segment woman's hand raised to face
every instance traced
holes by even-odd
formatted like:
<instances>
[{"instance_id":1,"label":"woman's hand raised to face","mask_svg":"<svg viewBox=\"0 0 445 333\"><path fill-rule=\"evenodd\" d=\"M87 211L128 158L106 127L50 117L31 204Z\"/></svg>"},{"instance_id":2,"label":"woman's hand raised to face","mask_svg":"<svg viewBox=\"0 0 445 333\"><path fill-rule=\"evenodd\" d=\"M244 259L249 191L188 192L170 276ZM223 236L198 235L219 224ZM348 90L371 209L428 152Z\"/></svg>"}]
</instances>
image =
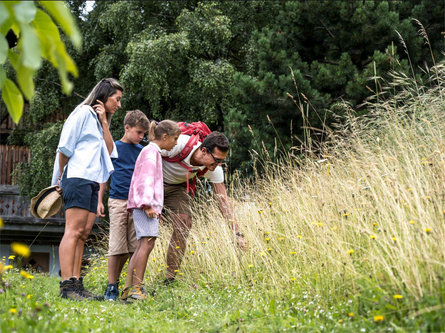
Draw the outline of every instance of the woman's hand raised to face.
<instances>
[{"instance_id":1,"label":"woman's hand raised to face","mask_svg":"<svg viewBox=\"0 0 445 333\"><path fill-rule=\"evenodd\" d=\"M102 125L107 124L107 119L105 106L103 102L99 100L97 100L97 104L94 105L93 108L96 112L99 120Z\"/></svg>"}]
</instances>

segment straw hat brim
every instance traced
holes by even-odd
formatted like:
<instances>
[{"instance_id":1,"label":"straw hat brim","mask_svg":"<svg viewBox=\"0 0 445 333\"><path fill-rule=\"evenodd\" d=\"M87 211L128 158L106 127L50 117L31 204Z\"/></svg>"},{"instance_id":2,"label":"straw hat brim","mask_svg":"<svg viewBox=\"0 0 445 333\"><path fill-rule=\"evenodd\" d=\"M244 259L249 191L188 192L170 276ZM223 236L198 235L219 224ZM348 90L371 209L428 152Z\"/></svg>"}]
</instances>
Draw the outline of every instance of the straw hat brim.
<instances>
[{"instance_id":1,"label":"straw hat brim","mask_svg":"<svg viewBox=\"0 0 445 333\"><path fill-rule=\"evenodd\" d=\"M51 186L44 189L37 195L31 199L30 210L31 213L34 217L44 219L52 216L57 214L61 210L63 201L60 193L56 190L57 186Z\"/></svg>"}]
</instances>

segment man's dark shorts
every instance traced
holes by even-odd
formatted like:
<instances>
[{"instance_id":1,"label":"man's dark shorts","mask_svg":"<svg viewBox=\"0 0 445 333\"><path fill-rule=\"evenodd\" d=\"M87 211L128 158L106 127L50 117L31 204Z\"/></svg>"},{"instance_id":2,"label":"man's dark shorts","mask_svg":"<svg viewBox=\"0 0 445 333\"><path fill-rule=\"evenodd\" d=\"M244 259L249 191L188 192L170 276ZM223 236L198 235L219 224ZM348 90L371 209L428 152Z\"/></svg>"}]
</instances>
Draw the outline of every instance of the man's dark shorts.
<instances>
[{"instance_id":1,"label":"man's dark shorts","mask_svg":"<svg viewBox=\"0 0 445 333\"><path fill-rule=\"evenodd\" d=\"M183 214L187 215L191 217L190 197L187 193L187 188L185 183L181 184L168 184L164 183L164 207L167 215L172 213L175 214Z\"/></svg>"},{"instance_id":2,"label":"man's dark shorts","mask_svg":"<svg viewBox=\"0 0 445 333\"><path fill-rule=\"evenodd\" d=\"M63 193L63 200L65 209L67 209L75 207L85 209L93 213L97 213L98 196L99 189L100 187L98 183L88 180L80 178L66 178L66 173L65 171L61 181L61 185Z\"/></svg>"}]
</instances>

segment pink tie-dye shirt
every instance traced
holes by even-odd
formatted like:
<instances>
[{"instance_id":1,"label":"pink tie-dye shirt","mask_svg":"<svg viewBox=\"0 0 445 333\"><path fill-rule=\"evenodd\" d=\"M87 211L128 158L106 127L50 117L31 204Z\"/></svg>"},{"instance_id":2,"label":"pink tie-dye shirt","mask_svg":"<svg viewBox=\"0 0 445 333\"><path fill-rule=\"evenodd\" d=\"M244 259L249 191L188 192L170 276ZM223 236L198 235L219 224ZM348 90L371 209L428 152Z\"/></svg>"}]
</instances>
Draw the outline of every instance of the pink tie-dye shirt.
<instances>
[{"instance_id":1,"label":"pink tie-dye shirt","mask_svg":"<svg viewBox=\"0 0 445 333\"><path fill-rule=\"evenodd\" d=\"M127 206L127 210L130 211L135 208L142 209L152 207L160 215L163 207L164 188L163 187L162 159L159 146L153 143L151 143L143 149L136 160L135 167L131 182Z\"/></svg>"}]
</instances>

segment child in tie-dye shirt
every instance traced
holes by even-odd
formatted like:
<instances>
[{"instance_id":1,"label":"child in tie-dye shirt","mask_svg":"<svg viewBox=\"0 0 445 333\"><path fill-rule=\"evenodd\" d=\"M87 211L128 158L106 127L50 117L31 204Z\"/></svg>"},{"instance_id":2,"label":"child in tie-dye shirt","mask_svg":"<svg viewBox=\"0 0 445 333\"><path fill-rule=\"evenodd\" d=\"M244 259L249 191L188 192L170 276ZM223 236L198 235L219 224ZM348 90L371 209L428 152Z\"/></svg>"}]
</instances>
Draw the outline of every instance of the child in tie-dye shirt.
<instances>
[{"instance_id":1,"label":"child in tie-dye shirt","mask_svg":"<svg viewBox=\"0 0 445 333\"><path fill-rule=\"evenodd\" d=\"M138 243L137 247L128 265L128 272L124 289L121 298L122 300L135 299L145 299L147 296L143 288L143 279L149 255L153 249L155 241L158 235L159 223L158 217L161 213L163 206L163 199L164 193L163 188L162 159L160 151L163 149L170 150L174 147L181 132L179 127L175 122L168 120L164 120L157 124L154 121L150 123L149 132L150 144L143 149L136 161L135 167L130 186L127 209L132 212Z\"/></svg>"}]
</instances>

